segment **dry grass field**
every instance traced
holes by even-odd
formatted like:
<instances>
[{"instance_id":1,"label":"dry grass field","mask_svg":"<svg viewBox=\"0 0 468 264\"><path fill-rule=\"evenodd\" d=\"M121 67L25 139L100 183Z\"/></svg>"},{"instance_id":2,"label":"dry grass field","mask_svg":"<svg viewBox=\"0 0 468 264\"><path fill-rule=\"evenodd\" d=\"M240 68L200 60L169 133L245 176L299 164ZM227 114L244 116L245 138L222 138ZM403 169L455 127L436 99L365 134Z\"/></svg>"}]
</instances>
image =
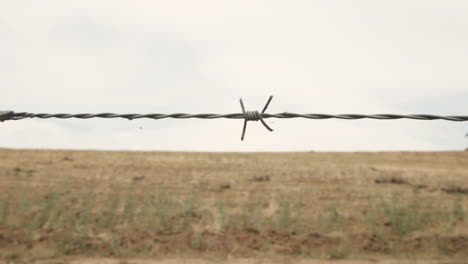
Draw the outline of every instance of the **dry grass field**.
<instances>
[{"instance_id":1,"label":"dry grass field","mask_svg":"<svg viewBox=\"0 0 468 264\"><path fill-rule=\"evenodd\" d=\"M338 261L344 263L467 263L468 253L468 152L321 153L204 153L66 151L0 149L0 263L218 263L325 263Z\"/></svg>"}]
</instances>

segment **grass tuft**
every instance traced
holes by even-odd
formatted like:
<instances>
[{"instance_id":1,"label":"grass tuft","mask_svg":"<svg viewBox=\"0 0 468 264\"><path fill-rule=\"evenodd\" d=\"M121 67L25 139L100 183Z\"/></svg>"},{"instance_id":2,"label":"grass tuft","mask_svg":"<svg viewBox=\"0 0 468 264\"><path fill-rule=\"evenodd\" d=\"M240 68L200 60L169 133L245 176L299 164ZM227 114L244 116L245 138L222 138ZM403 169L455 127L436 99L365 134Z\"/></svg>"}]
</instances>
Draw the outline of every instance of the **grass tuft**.
<instances>
[{"instance_id":1,"label":"grass tuft","mask_svg":"<svg viewBox=\"0 0 468 264\"><path fill-rule=\"evenodd\" d=\"M30 228L35 229L39 229L44 228L46 224L50 218L60 198L60 194L56 192L48 193L45 197L46 200L44 204L42 204L43 207L39 209L37 213L33 219L30 225Z\"/></svg>"},{"instance_id":2,"label":"grass tuft","mask_svg":"<svg viewBox=\"0 0 468 264\"><path fill-rule=\"evenodd\" d=\"M95 193L93 191L89 191L91 192L88 192L84 200L78 213L78 217L76 221L76 226L82 226L87 223L90 217L94 204L96 197Z\"/></svg>"},{"instance_id":3,"label":"grass tuft","mask_svg":"<svg viewBox=\"0 0 468 264\"><path fill-rule=\"evenodd\" d=\"M156 209L156 213L158 217L160 226L160 230L159 231L166 233L172 233L173 231L173 224L170 220L170 212L171 202L165 193L160 193L157 198L155 207Z\"/></svg>"},{"instance_id":4,"label":"grass tuft","mask_svg":"<svg viewBox=\"0 0 468 264\"><path fill-rule=\"evenodd\" d=\"M7 192L4 199L1 201L0 206L0 226L7 226L8 222L8 217L10 212L11 198L11 193L9 192Z\"/></svg>"},{"instance_id":5,"label":"grass tuft","mask_svg":"<svg viewBox=\"0 0 468 264\"><path fill-rule=\"evenodd\" d=\"M291 224L292 220L291 213L291 204L289 200L290 199L282 199L280 202L279 207L278 214L276 222L276 228L279 230L284 230L289 228Z\"/></svg>"},{"instance_id":6,"label":"grass tuft","mask_svg":"<svg viewBox=\"0 0 468 264\"><path fill-rule=\"evenodd\" d=\"M339 213L338 209L338 205L337 203L333 203L324 213L319 216L319 220L322 231L323 230L326 232L338 231L338 230L342 229L343 225L344 225L345 221L344 217Z\"/></svg>"},{"instance_id":7,"label":"grass tuft","mask_svg":"<svg viewBox=\"0 0 468 264\"><path fill-rule=\"evenodd\" d=\"M110 205L107 211L103 217L101 222L99 222L100 227L106 229L111 228L114 224L117 213L117 211L120 205L120 193L118 190L117 192L112 194L112 198L110 202Z\"/></svg>"}]
</instances>

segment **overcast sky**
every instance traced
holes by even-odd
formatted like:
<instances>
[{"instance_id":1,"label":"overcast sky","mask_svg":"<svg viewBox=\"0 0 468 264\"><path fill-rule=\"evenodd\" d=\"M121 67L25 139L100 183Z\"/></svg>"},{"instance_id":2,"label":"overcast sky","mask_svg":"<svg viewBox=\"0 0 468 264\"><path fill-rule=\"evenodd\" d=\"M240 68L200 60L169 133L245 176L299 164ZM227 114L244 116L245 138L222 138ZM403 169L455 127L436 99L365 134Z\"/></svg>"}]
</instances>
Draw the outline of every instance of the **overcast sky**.
<instances>
[{"instance_id":1,"label":"overcast sky","mask_svg":"<svg viewBox=\"0 0 468 264\"><path fill-rule=\"evenodd\" d=\"M412 114L468 115L468 2L464 0L395 0L239 1L200 0L196 1L87 1L37 1L1 0L0 8L0 110L59 113L113 112L120 113L228 113L242 112L238 101L241 96L248 110L261 110L269 95L275 95L267 113L287 112L339 114L345 113L374 114L383 113ZM310 151L461 150L468 146L468 122L430 121L413 121L270 119L265 120L275 131L270 133L258 122L249 122L245 141L240 141L243 120L164 119L160 120L88 119L27 119L0 123L0 148L61 149L225 151Z\"/></svg>"}]
</instances>

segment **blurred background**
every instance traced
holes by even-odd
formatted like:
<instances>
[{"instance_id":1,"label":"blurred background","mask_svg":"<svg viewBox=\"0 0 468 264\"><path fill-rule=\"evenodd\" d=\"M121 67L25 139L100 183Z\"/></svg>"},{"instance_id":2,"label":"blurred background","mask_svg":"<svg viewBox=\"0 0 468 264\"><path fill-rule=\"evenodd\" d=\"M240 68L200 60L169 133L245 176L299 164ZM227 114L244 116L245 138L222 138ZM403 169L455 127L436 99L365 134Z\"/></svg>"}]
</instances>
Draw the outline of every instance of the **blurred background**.
<instances>
[{"instance_id":1,"label":"blurred background","mask_svg":"<svg viewBox=\"0 0 468 264\"><path fill-rule=\"evenodd\" d=\"M34 1L2 0L0 7L0 110L59 113L91 113L104 112L127 113L231 113L241 112L238 100L242 97L248 110L261 110L270 95L274 96L267 113L287 112L341 114L349 113L366 114L390 113L411 114L468 115L468 1L409 0L377 1L364 0L274 1L89 1ZM240 141L243 120L179 120L69 119L27 119L0 123L0 148L204 151L417 151L464 150L467 146L468 122L430 121L414 121L266 119L275 132L268 132L260 123L249 122L245 141Z\"/></svg>"}]
</instances>

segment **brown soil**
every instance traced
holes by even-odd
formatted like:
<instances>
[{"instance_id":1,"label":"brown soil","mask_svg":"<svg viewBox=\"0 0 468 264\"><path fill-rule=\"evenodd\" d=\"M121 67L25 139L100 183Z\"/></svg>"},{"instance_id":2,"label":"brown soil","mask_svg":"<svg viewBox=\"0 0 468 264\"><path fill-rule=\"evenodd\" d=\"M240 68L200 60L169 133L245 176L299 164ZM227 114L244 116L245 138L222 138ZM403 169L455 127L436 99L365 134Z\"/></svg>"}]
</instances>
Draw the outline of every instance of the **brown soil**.
<instances>
[{"instance_id":1,"label":"brown soil","mask_svg":"<svg viewBox=\"0 0 468 264\"><path fill-rule=\"evenodd\" d=\"M322 263L338 259L346 263L405 263L402 259L409 259L413 263L459 263L468 258L468 226L465 213L468 209L466 193L462 191L468 189L468 152L399 153L212 153L130 152L18 150L0 149L0 198L3 202L0 209L0 257L15 263L42 261L36 263L76 263L122 263L122 257L129 257L128 263L209 263L221 261L228 263ZM380 214L370 226L367 220L371 215L369 196L389 201L396 197L407 203L416 191L418 200L429 201L435 212L450 212L458 208L454 217L431 222L421 229L398 235L395 221ZM197 209L188 216L174 209L168 217L170 223L182 223L188 219L191 227L152 228L152 219L143 217L143 204L146 197L163 193L178 203L193 193L197 198ZM96 195L91 215L82 227L68 227L64 215L55 216L58 224L53 224L54 212L39 226L32 228L28 224L37 220L44 209L32 207L25 214L21 213L21 197L47 204L58 193L67 198L59 211L69 211L72 218L82 218L80 207L89 191ZM124 197L133 197L137 202L131 219L125 218L125 204L118 207L119 220L107 228L98 228L103 215L112 207L111 195L118 191ZM219 201L223 201L227 219L219 220ZM281 226L281 215L289 216L287 226ZM459 199L458 207L453 206L455 199ZM255 212L262 212L257 220ZM281 213L285 207L291 210Z\"/></svg>"}]
</instances>

